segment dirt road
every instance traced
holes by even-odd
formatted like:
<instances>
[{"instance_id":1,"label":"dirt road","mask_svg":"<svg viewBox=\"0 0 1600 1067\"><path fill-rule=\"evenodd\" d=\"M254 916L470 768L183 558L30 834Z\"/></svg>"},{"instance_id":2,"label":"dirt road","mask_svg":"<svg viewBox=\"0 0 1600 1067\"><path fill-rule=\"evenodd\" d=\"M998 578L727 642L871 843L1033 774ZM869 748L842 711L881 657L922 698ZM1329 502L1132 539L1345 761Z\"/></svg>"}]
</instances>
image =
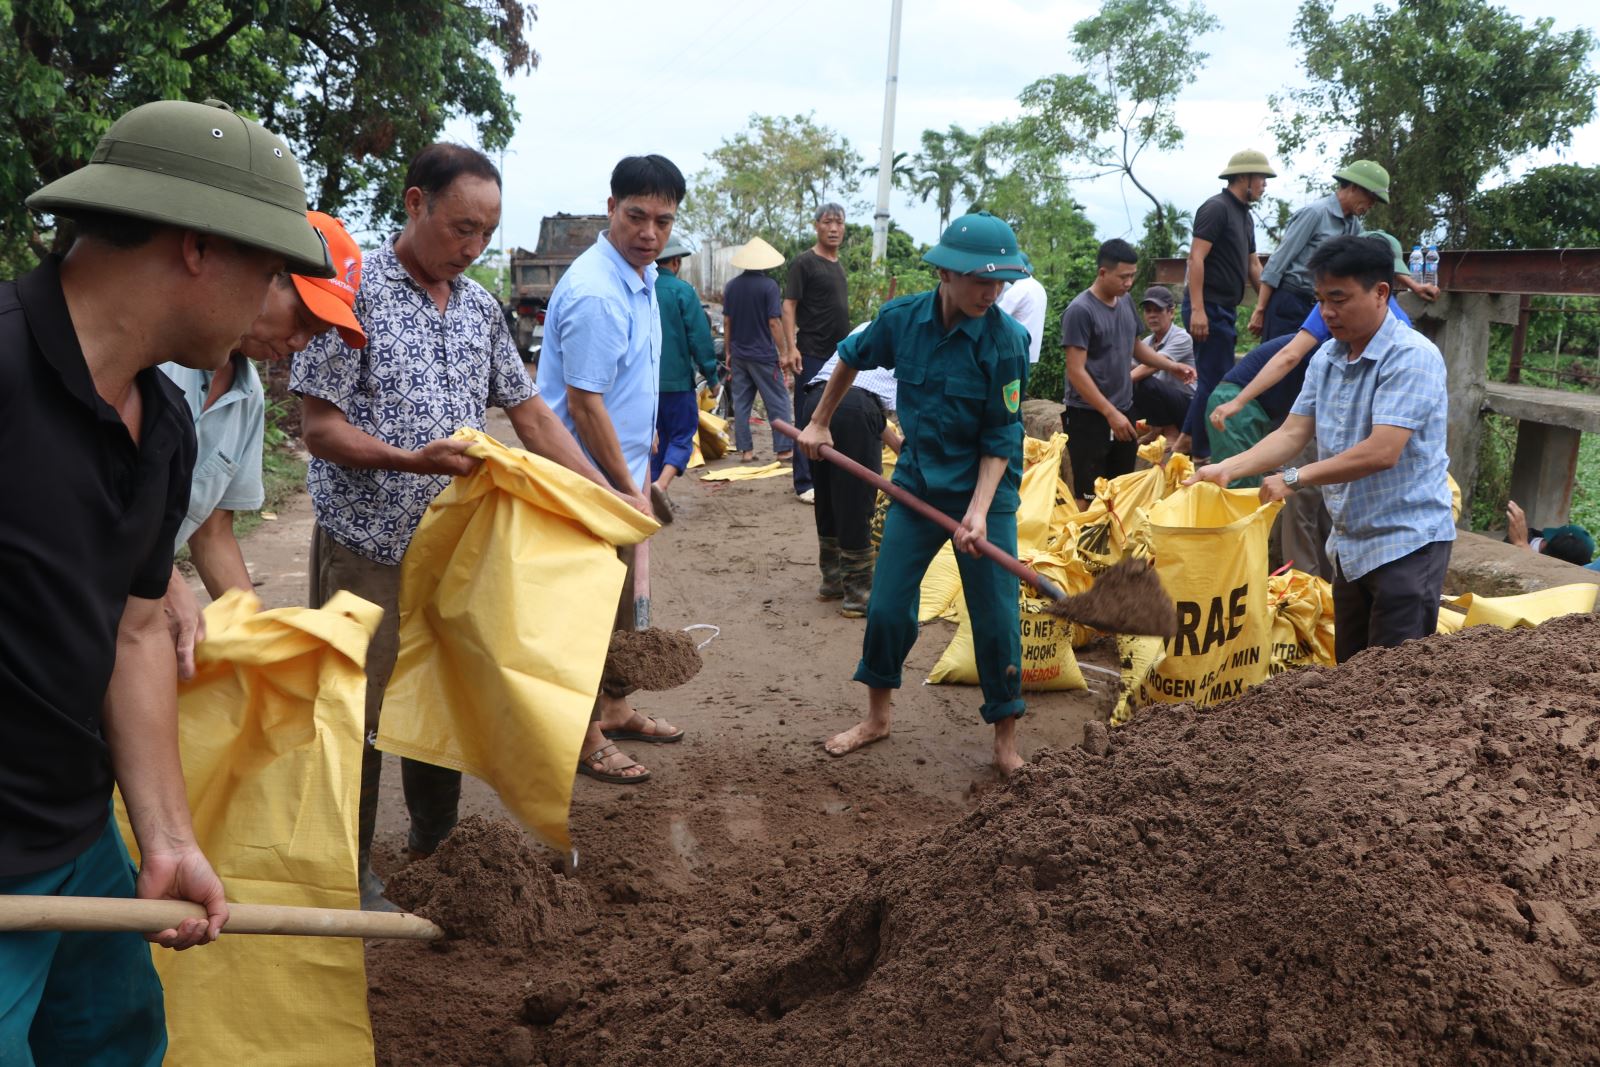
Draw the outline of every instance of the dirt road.
<instances>
[{"instance_id":1,"label":"dirt road","mask_svg":"<svg viewBox=\"0 0 1600 1067\"><path fill-rule=\"evenodd\" d=\"M652 541L653 622L661 627L709 623L721 628L698 678L675 692L637 695L640 711L664 716L689 731L681 745L626 747L655 772L643 786L620 788L578 778L572 805L573 835L582 856L578 875L599 905L600 924L576 945L552 949L569 967L622 975L629 952L671 952L680 932L760 905L760 886L800 855L808 877L827 877L828 857L860 854L873 841L889 847L931 824L950 820L997 780L989 768L991 734L979 721L977 688L920 685L955 631L952 623L932 622L911 654L892 739L841 761L825 755L819 740L855 721L866 693L849 679L860 652L862 621L840 618L834 605L817 602L813 511L797 500L787 477L740 483L702 483L695 473L673 487L678 519ZM415 989L415 956L379 945L369 951L374 1022L382 1062L480 1062L462 1045L460 1012L479 1014L492 1033L517 1016L526 975L558 960L480 959L467 968L430 968L431 978ZM311 509L303 493L246 541L245 550L266 607L304 604ZM1106 715L1112 700L1106 680L1092 677L1090 693L1033 694L1020 736L1024 755L1077 742L1087 718ZM387 767L374 862L381 874L399 867L406 825L397 766ZM469 779L461 812L505 816L490 789ZM1114 666L1113 650L1090 650L1084 660ZM502 421L489 429L503 440L514 440Z\"/></svg>"}]
</instances>

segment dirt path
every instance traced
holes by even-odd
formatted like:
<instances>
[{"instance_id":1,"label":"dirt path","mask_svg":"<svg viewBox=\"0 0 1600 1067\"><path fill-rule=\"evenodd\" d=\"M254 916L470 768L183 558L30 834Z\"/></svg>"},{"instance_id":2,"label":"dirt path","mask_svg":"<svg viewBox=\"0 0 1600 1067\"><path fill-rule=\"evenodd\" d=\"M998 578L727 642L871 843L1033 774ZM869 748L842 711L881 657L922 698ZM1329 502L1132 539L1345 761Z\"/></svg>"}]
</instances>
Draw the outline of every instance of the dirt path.
<instances>
[{"instance_id":1,"label":"dirt path","mask_svg":"<svg viewBox=\"0 0 1600 1067\"><path fill-rule=\"evenodd\" d=\"M708 622L721 628L698 678L674 692L637 695L636 707L685 727L689 737L679 746L625 746L655 772L650 782L625 789L577 779L571 821L581 857L578 879L596 899L597 928L542 957L475 955L471 962L404 945L369 948L374 1023L381 1063L474 1063L509 1040L505 1063L584 1062L581 1055L533 1046L534 1037L500 1033L519 1013L527 981L571 971L580 996L594 984L625 982L631 955L680 952L684 934L731 919L780 922L781 902L769 895L795 880L860 877L856 868L832 870L833 860L898 844L925 827L957 816L997 781L989 768L991 734L978 719L978 688L920 685L955 631L950 623L930 623L909 659L893 738L854 756L836 761L821 751L820 740L856 720L865 691L851 681L864 625L813 599L817 577L812 510L795 498L787 477L740 483L702 483L694 473L673 488L679 516L652 542L653 623L666 627ZM266 607L304 603L311 509L303 493L246 541L245 550ZM1031 694L1020 740L1025 757L1080 740L1085 720L1106 715L1113 700L1105 680L1092 677L1090 693ZM374 862L381 873L400 867L406 826L397 765L386 768ZM461 814L505 815L491 790L469 778ZM1114 650L1090 649L1084 660L1114 667ZM513 441L503 420L489 431ZM463 1037L467 1030L484 1037L482 1048Z\"/></svg>"}]
</instances>

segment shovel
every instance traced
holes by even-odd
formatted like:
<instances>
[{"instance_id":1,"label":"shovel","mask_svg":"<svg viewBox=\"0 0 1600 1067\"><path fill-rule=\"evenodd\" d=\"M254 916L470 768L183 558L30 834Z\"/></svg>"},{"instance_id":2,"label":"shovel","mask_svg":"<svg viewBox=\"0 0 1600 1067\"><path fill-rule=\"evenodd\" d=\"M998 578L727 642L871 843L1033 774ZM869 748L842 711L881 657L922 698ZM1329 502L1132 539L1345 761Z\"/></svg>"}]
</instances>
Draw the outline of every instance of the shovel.
<instances>
[{"instance_id":1,"label":"shovel","mask_svg":"<svg viewBox=\"0 0 1600 1067\"><path fill-rule=\"evenodd\" d=\"M187 901L89 897L0 895L0 931L85 931L155 933L174 928L187 919L207 918L203 906ZM445 938L445 931L427 919L408 913L386 913L341 909L229 903L230 914L224 933L403 939L434 941Z\"/></svg>"},{"instance_id":2,"label":"shovel","mask_svg":"<svg viewBox=\"0 0 1600 1067\"><path fill-rule=\"evenodd\" d=\"M977 551L1030 585L1051 603L1048 612L1099 630L1116 633L1172 637L1176 632L1176 609L1147 560L1122 559L1100 575L1094 587L1082 594L1068 596L1058 585L982 537L973 544ZM961 525L954 519L829 446L821 446L822 458L844 471L872 485L926 519L954 535ZM798 440L799 430L780 420L772 420L771 427Z\"/></svg>"}]
</instances>

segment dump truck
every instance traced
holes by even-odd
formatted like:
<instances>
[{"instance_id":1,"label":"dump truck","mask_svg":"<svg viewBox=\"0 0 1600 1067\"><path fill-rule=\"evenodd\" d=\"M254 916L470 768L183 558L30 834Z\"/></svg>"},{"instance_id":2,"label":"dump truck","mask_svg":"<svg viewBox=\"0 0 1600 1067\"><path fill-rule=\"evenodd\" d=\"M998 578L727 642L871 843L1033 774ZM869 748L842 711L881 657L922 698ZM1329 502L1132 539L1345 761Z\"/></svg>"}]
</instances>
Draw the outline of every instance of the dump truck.
<instances>
[{"instance_id":1,"label":"dump truck","mask_svg":"<svg viewBox=\"0 0 1600 1067\"><path fill-rule=\"evenodd\" d=\"M511 284L517 346L525 362L536 363L541 345L546 308L557 284L571 262L594 242L607 223L606 215L573 215L559 213L542 218L537 248L532 252L519 248L512 250L510 261Z\"/></svg>"}]
</instances>

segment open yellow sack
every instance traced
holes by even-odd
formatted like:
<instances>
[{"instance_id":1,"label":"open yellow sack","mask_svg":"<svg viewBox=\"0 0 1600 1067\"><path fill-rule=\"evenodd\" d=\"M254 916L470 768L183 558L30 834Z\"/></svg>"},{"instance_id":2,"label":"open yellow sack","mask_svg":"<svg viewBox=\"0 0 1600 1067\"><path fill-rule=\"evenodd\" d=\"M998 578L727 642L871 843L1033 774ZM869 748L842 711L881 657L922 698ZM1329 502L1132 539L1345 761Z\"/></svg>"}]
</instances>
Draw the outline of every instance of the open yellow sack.
<instances>
[{"instance_id":1,"label":"open yellow sack","mask_svg":"<svg viewBox=\"0 0 1600 1067\"><path fill-rule=\"evenodd\" d=\"M1120 681L1117 700L1110 717L1111 726L1121 726L1131 721L1133 710L1140 704L1139 695L1143 686L1166 653L1164 640L1156 636L1117 634L1116 641L1119 655Z\"/></svg>"},{"instance_id":2,"label":"open yellow sack","mask_svg":"<svg viewBox=\"0 0 1600 1067\"><path fill-rule=\"evenodd\" d=\"M1177 491L1194 468L1188 455L1176 454L1164 458L1165 438L1158 437L1138 450L1138 457L1153 465L1110 480L1097 478L1095 486L1096 495L1082 512L1072 516L1061 530L1053 530L1049 545L1059 549L1072 546L1095 574L1124 558L1145 522L1144 513L1157 502Z\"/></svg>"},{"instance_id":3,"label":"open yellow sack","mask_svg":"<svg viewBox=\"0 0 1600 1067\"><path fill-rule=\"evenodd\" d=\"M701 480L714 482L723 481L745 481L784 476L791 472L791 468L775 461L769 464L758 466L737 466L707 472L701 476Z\"/></svg>"},{"instance_id":4,"label":"open yellow sack","mask_svg":"<svg viewBox=\"0 0 1600 1067\"><path fill-rule=\"evenodd\" d=\"M321 609L285 608L262 612L254 594L234 590L205 609L207 637L196 649L196 675L179 690L179 745L196 838L223 882L229 899L248 903L358 909L356 830L364 711L366 649L382 613L377 606L340 591ZM179 953L157 948L151 953L164 988L171 1067L267 1063L339 1066L373 1062L362 942L357 939L226 935L212 945ZM116 815L131 854L139 854L119 794Z\"/></svg>"},{"instance_id":5,"label":"open yellow sack","mask_svg":"<svg viewBox=\"0 0 1600 1067\"><path fill-rule=\"evenodd\" d=\"M1178 634L1167 643L1167 653L1142 688L1143 701L1208 704L1236 696L1268 677L1273 615L1268 596L1267 538L1281 502L1261 506L1256 489L1227 490L1210 483L1197 483L1153 504L1148 511L1148 544L1159 578L1178 609Z\"/></svg>"},{"instance_id":6,"label":"open yellow sack","mask_svg":"<svg viewBox=\"0 0 1600 1067\"><path fill-rule=\"evenodd\" d=\"M1070 627L1065 620L1044 611L1042 602L1029 597L1025 594L1021 597L1020 628L1021 640L1022 690L1027 691L1081 690L1087 687L1072 649ZM953 684L978 685L979 681L970 621L966 616L965 601L958 604L959 622L956 633L927 678L929 684Z\"/></svg>"},{"instance_id":7,"label":"open yellow sack","mask_svg":"<svg viewBox=\"0 0 1600 1067\"><path fill-rule=\"evenodd\" d=\"M1593 612L1600 586L1586 582L1555 587L1519 595L1500 597L1479 597L1468 593L1447 602L1465 613L1458 628L1486 624L1509 628L1531 628L1551 619L1570 614Z\"/></svg>"},{"instance_id":8,"label":"open yellow sack","mask_svg":"<svg viewBox=\"0 0 1600 1067\"><path fill-rule=\"evenodd\" d=\"M705 460L718 460L731 451L732 443L727 431L727 421L702 408L699 414L699 430L696 441Z\"/></svg>"},{"instance_id":9,"label":"open yellow sack","mask_svg":"<svg viewBox=\"0 0 1600 1067\"><path fill-rule=\"evenodd\" d=\"M1313 665L1331 667L1335 665L1334 612L1331 582L1296 569L1283 574L1269 577L1268 586L1273 613L1270 674L1275 675L1294 668Z\"/></svg>"},{"instance_id":10,"label":"open yellow sack","mask_svg":"<svg viewBox=\"0 0 1600 1067\"><path fill-rule=\"evenodd\" d=\"M483 433L461 428L453 438L473 442L467 453L484 461L472 474L455 479L430 505L403 561L398 659L382 708L377 744L384 751L463 771L487 781L523 825L556 848L570 849L567 821L573 777L600 679L626 571L613 546L639 543L660 526L604 488L542 457L506 447Z\"/></svg>"}]
</instances>

